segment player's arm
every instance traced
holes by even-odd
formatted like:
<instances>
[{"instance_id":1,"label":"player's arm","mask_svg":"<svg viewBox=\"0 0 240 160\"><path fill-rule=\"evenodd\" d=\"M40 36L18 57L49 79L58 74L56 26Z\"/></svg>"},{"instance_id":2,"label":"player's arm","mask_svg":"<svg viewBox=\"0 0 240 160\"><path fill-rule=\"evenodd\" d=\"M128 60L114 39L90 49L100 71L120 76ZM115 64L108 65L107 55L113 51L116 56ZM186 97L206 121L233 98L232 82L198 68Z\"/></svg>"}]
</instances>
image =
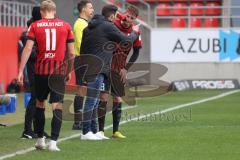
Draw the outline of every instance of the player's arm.
<instances>
[{"instance_id":1,"label":"player's arm","mask_svg":"<svg viewBox=\"0 0 240 160\"><path fill-rule=\"evenodd\" d=\"M68 56L67 57L69 58L67 63L67 67L66 76L70 76L69 75L71 72L73 68L74 60L74 42L70 42L72 43L67 43L67 52Z\"/></svg>"},{"instance_id":2,"label":"player's arm","mask_svg":"<svg viewBox=\"0 0 240 160\"><path fill-rule=\"evenodd\" d=\"M133 53L129 60L129 61L126 66L122 69L121 68L120 73L121 80L124 84L126 81L126 77L128 69L135 63L139 56L140 48L141 47L134 47L133 49Z\"/></svg>"},{"instance_id":3,"label":"player's arm","mask_svg":"<svg viewBox=\"0 0 240 160\"><path fill-rule=\"evenodd\" d=\"M138 47L134 47L133 49L133 53L130 58L128 62L125 67L126 71L127 70L135 63L139 56L140 50L142 48Z\"/></svg>"},{"instance_id":4,"label":"player's arm","mask_svg":"<svg viewBox=\"0 0 240 160\"><path fill-rule=\"evenodd\" d=\"M34 46L34 41L32 40L28 40L23 50L22 54L21 61L19 69L18 80L20 83L23 83L23 71L26 64L31 54L33 46Z\"/></svg>"},{"instance_id":5,"label":"player's arm","mask_svg":"<svg viewBox=\"0 0 240 160\"><path fill-rule=\"evenodd\" d=\"M70 76L71 70L72 72L74 61L74 44L75 40L74 39L74 35L71 29L71 27L68 23L66 26L68 31L67 44L67 52L68 56L67 54L68 59L67 66L66 76L70 79L71 78Z\"/></svg>"},{"instance_id":6,"label":"player's arm","mask_svg":"<svg viewBox=\"0 0 240 160\"><path fill-rule=\"evenodd\" d=\"M134 42L138 37L138 36L137 32L133 31L129 36L127 36L123 33L113 24L109 24L105 29L105 30L107 34L107 36L109 39L110 40L117 43L129 41L130 42Z\"/></svg>"}]
</instances>

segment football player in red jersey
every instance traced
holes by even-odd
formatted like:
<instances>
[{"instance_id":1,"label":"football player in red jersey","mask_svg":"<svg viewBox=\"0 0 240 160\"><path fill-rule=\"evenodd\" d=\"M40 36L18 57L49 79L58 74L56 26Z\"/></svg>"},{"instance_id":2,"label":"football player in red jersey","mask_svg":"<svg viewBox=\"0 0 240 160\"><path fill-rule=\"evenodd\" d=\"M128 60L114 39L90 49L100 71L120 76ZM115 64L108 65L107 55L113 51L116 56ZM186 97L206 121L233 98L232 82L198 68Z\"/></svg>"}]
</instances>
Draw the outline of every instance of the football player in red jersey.
<instances>
[{"instance_id":1,"label":"football player in red jersey","mask_svg":"<svg viewBox=\"0 0 240 160\"><path fill-rule=\"evenodd\" d=\"M104 127L106 110L107 102L110 88L111 86L111 93L113 96L113 105L112 109L113 123L113 133L112 138L126 138L119 130L119 125L121 117L121 111L122 101L121 97L125 95L124 89L126 78L127 71L131 66L137 59L139 55L140 50L142 47L142 43L140 33L138 29L139 38L135 40L133 44L125 42L119 45L118 49L116 50L112 59L111 74L111 80L104 81L103 86L103 91L101 94L101 100L98 107L98 112L99 132L104 136ZM136 32L138 26L133 26L139 14L139 12L137 8L133 6L129 6L124 14L118 14L116 19L114 23L118 28L120 30L127 35L131 33L134 29ZM127 64L126 62L129 54L132 48L133 49L133 53Z\"/></svg>"},{"instance_id":2,"label":"football player in red jersey","mask_svg":"<svg viewBox=\"0 0 240 160\"><path fill-rule=\"evenodd\" d=\"M23 69L31 53L34 43L36 43L37 47L37 53L35 65L35 78L36 96L37 100L36 105L36 112L35 116L38 139L35 145L37 149L46 149L45 139L43 137L45 121L45 102L50 92L50 98L49 102L52 104L53 110L53 116L51 124L51 140L49 144L49 151L60 151L56 143L59 136L60 131L62 122L62 106L64 94L65 76L69 78L70 72L72 68L74 55L74 36L68 23L60 19L55 18L56 10L56 4L51 0L43 0L41 4L40 8L42 19L31 24L27 33L28 39L22 55L20 67L19 70L18 79L21 83L23 79ZM66 66L64 61L66 55L70 59ZM65 54L66 46L68 55Z\"/></svg>"}]
</instances>

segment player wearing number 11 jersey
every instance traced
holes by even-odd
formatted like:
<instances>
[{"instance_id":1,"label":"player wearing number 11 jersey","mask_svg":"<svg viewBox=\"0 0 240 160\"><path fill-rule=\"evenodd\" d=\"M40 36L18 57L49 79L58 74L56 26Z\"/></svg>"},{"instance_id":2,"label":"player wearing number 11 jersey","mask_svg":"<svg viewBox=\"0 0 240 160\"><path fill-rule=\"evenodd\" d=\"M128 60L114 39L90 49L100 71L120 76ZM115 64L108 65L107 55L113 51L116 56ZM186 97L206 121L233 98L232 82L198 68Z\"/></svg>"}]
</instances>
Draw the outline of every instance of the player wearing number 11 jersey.
<instances>
[{"instance_id":1,"label":"player wearing number 11 jersey","mask_svg":"<svg viewBox=\"0 0 240 160\"><path fill-rule=\"evenodd\" d=\"M39 75L46 75L54 73L55 74L64 74L65 69L62 67L66 67L62 64L64 63L65 53L66 43L72 43L74 38L72 33L71 32L71 28L69 24L61 20L56 18L52 19L47 19L43 18L43 19L36 22L31 25L27 34L28 39L35 41L36 39L37 45L37 60L35 64L35 73Z\"/></svg>"},{"instance_id":2,"label":"player wearing number 11 jersey","mask_svg":"<svg viewBox=\"0 0 240 160\"><path fill-rule=\"evenodd\" d=\"M49 144L49 151L60 151L56 144L57 139L58 139L62 121L62 107L64 91L65 82L64 80L66 76L69 76L73 63L70 59L66 65L64 61L65 60L66 50L68 54L67 57L73 59L74 55L74 37L70 25L62 20L55 18L56 10L56 6L54 2L50 0L43 0L40 7L42 18L44 18L31 24L27 33L28 40L25 47L23 51L19 72L18 79L21 83L23 78L22 73L23 69L29 57L34 43L36 44L37 52L35 67L35 76L36 98L37 98L35 119L36 121L36 127L38 138L37 142L35 146L38 149L46 149L45 139L43 137L45 121L45 102L50 92L50 98L49 102L52 104L53 110L53 116L51 124L51 140Z\"/></svg>"}]
</instances>

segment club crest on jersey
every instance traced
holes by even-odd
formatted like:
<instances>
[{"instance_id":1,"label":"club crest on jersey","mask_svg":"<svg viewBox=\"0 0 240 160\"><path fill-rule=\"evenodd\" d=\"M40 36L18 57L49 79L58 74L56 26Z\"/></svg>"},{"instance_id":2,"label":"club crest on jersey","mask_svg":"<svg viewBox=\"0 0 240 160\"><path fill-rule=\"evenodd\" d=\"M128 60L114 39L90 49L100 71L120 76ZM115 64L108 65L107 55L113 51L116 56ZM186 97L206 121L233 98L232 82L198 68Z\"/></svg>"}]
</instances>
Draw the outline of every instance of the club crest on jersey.
<instances>
[{"instance_id":1,"label":"club crest on jersey","mask_svg":"<svg viewBox=\"0 0 240 160\"><path fill-rule=\"evenodd\" d=\"M51 59L55 57L55 53L45 53L45 58L50 58Z\"/></svg>"}]
</instances>

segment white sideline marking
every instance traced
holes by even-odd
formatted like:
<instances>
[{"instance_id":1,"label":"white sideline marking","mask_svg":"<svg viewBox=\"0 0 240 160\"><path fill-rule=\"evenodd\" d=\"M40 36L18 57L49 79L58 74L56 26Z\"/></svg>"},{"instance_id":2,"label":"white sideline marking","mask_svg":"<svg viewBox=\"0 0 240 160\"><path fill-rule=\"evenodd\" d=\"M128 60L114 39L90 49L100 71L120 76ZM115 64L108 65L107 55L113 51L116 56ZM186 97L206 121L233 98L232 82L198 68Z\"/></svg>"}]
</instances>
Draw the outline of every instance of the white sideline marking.
<instances>
[{"instance_id":1,"label":"white sideline marking","mask_svg":"<svg viewBox=\"0 0 240 160\"><path fill-rule=\"evenodd\" d=\"M129 122L134 121L148 117L152 115L156 115L165 113L173 111L179 109L187 107L194 105L203 103L214 100L222 98L227 96L233 94L240 92L240 90L234 90L232 91L228 91L230 92L223 93L219 95L208 98L207 98L200 100L184 104L173 107L156 112L145 115L138 117L132 119L127 121L123 121L120 123L121 125ZM35 147L32 147L24 150L20 150L14 153L8 154L0 157L0 160L5 160L3 159L11 158L16 156L25 154L35 150ZM74 134L74 135L67 137L59 139L58 142L62 142L71 139L76 138L80 136L80 134ZM110 125L105 127L106 130L112 128L112 125ZM128 107L131 108L136 108L134 107Z\"/></svg>"},{"instance_id":2,"label":"white sideline marking","mask_svg":"<svg viewBox=\"0 0 240 160\"><path fill-rule=\"evenodd\" d=\"M122 111L130 109L137 108L139 106L137 105L133 105L135 106L130 106L122 108ZM111 111L109 112L107 112L107 114L111 114L113 112Z\"/></svg>"}]
</instances>

